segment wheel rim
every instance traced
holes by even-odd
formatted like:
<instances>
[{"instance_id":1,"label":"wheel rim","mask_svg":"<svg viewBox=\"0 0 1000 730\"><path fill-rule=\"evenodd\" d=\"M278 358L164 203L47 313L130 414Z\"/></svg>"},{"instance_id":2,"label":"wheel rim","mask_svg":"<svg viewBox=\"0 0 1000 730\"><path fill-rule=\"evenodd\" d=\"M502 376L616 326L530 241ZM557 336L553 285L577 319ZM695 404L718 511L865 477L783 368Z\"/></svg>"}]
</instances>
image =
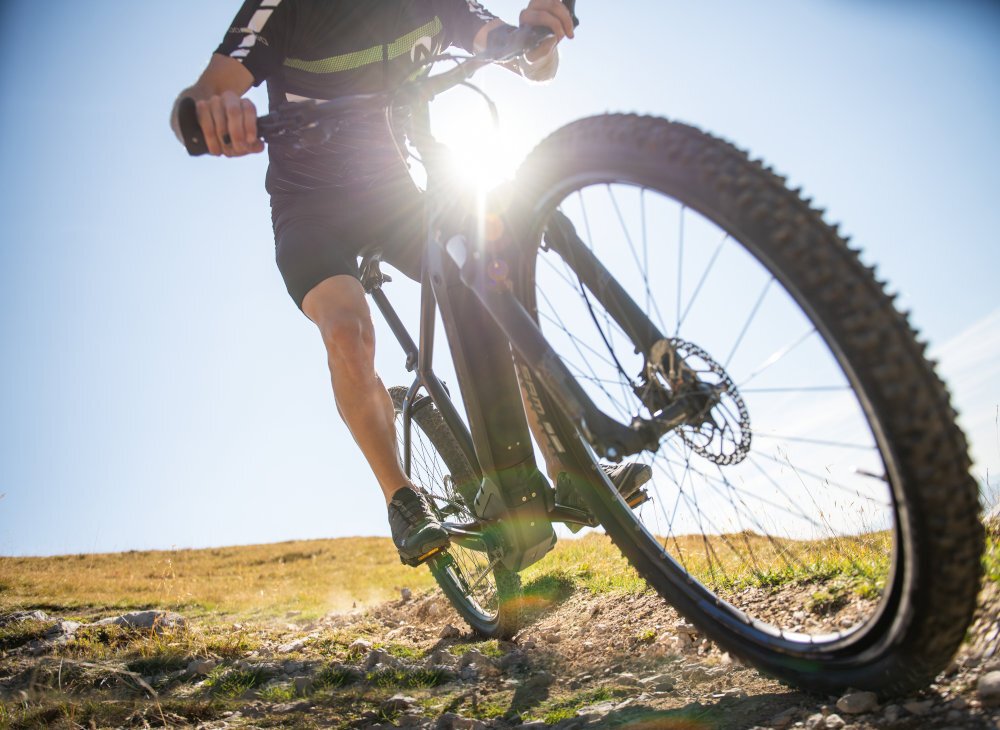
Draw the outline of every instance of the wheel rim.
<instances>
[{"instance_id":1,"label":"wheel rim","mask_svg":"<svg viewBox=\"0 0 1000 730\"><path fill-rule=\"evenodd\" d=\"M556 207L573 222L579 236L667 337L679 337L729 376L748 413L752 448L739 463L722 465L700 455L692 439L676 432L666 435L656 453L634 457L651 465L650 500L634 510L639 525L667 556L660 563L688 593L710 599L718 618L747 639L792 653L831 651L879 636L873 628L888 616L902 566L898 553L900 530L891 477L896 471L891 455L879 448L879 427L843 356L828 345L824 326L813 319L802 296L730 234L706 216L660 192L614 174L575 179L548 193L536 211L535 220L544 221ZM636 394L644 359L555 252L542 248L535 262L535 286L525 293L527 304L537 306L540 328L600 409L623 423L652 414Z\"/></svg>"},{"instance_id":2,"label":"wheel rim","mask_svg":"<svg viewBox=\"0 0 1000 730\"><path fill-rule=\"evenodd\" d=\"M472 619L487 626L494 624L499 620L500 598L494 574L495 564L486 553L464 547L453 542L444 555L431 560L430 567L435 576L446 584L454 597L459 600ZM476 521L456 486L456 478L462 479L460 472L470 473L469 469L447 464L418 419L414 418L411 425L410 479L427 494L439 521L465 523ZM399 449L402 454L402 427L400 413L396 413L396 430L399 440Z\"/></svg>"}]
</instances>

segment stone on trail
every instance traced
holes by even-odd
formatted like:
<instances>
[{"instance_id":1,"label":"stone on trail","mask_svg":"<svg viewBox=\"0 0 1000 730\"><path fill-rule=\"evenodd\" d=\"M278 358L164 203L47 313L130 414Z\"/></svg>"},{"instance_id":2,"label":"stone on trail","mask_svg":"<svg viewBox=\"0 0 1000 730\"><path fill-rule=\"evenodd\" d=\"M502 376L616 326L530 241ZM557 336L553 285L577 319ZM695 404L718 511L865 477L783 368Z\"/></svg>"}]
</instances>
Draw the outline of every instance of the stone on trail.
<instances>
[{"instance_id":1,"label":"stone on trail","mask_svg":"<svg viewBox=\"0 0 1000 730\"><path fill-rule=\"evenodd\" d=\"M890 723L894 723L898 721L902 712L902 708L894 703L884 707L883 716L886 722Z\"/></svg>"},{"instance_id":2,"label":"stone on trail","mask_svg":"<svg viewBox=\"0 0 1000 730\"><path fill-rule=\"evenodd\" d=\"M982 676L979 681L977 687L977 694L980 701L984 706L991 707L1000 706L1000 671L992 671Z\"/></svg>"},{"instance_id":3,"label":"stone on trail","mask_svg":"<svg viewBox=\"0 0 1000 730\"><path fill-rule=\"evenodd\" d=\"M844 713L853 715L869 713L877 707L877 695L872 692L852 692L844 695L837 700L836 705L837 709Z\"/></svg>"},{"instance_id":4,"label":"stone on trail","mask_svg":"<svg viewBox=\"0 0 1000 730\"><path fill-rule=\"evenodd\" d=\"M461 635L461 631L456 627L448 623L441 631L439 635L440 639L446 639L459 638Z\"/></svg>"},{"instance_id":5,"label":"stone on trail","mask_svg":"<svg viewBox=\"0 0 1000 730\"><path fill-rule=\"evenodd\" d=\"M396 694L381 704L381 708L384 712L391 713L402 713L414 707L418 704L415 698L400 694Z\"/></svg>"},{"instance_id":6,"label":"stone on trail","mask_svg":"<svg viewBox=\"0 0 1000 730\"><path fill-rule=\"evenodd\" d=\"M178 628L184 628L188 621L181 615L175 612L159 610L147 610L126 613L120 616L107 618L94 622L91 626L114 625L126 628L141 629L154 629L158 634L167 629Z\"/></svg>"},{"instance_id":7,"label":"stone on trail","mask_svg":"<svg viewBox=\"0 0 1000 730\"><path fill-rule=\"evenodd\" d=\"M373 646L372 642L358 638L349 645L348 650L348 654L361 654L369 652Z\"/></svg>"},{"instance_id":8,"label":"stone on trail","mask_svg":"<svg viewBox=\"0 0 1000 730\"><path fill-rule=\"evenodd\" d=\"M28 621L46 622L50 620L49 616L39 609L34 611L20 611L4 615L0 615L0 627L13 623L18 623Z\"/></svg>"},{"instance_id":9,"label":"stone on trail","mask_svg":"<svg viewBox=\"0 0 1000 730\"><path fill-rule=\"evenodd\" d=\"M305 639L297 639L282 645L277 648L277 653L285 654L295 652L300 650L305 647Z\"/></svg>"},{"instance_id":10,"label":"stone on trail","mask_svg":"<svg viewBox=\"0 0 1000 730\"><path fill-rule=\"evenodd\" d=\"M908 701L903 704L903 708L912 715L921 716L928 714L931 710L934 704L933 700L926 700L922 701Z\"/></svg>"},{"instance_id":11,"label":"stone on trail","mask_svg":"<svg viewBox=\"0 0 1000 730\"><path fill-rule=\"evenodd\" d=\"M769 724L777 730L783 730L794 723L796 717L800 714L801 709L797 707L793 707L785 710L772 717Z\"/></svg>"},{"instance_id":12,"label":"stone on trail","mask_svg":"<svg viewBox=\"0 0 1000 730\"><path fill-rule=\"evenodd\" d=\"M187 673L193 676L205 676L211 673L217 666L217 661L210 659L193 659L187 666Z\"/></svg>"},{"instance_id":13,"label":"stone on trail","mask_svg":"<svg viewBox=\"0 0 1000 730\"><path fill-rule=\"evenodd\" d=\"M665 692L673 690L675 686L675 682L673 678L665 674L658 674L652 676L640 679L639 683L644 689L656 692Z\"/></svg>"},{"instance_id":14,"label":"stone on trail","mask_svg":"<svg viewBox=\"0 0 1000 730\"><path fill-rule=\"evenodd\" d=\"M401 600L403 602L409 602L412 598L412 590L408 588L403 588L400 590Z\"/></svg>"},{"instance_id":15,"label":"stone on trail","mask_svg":"<svg viewBox=\"0 0 1000 730\"><path fill-rule=\"evenodd\" d=\"M603 717L612 712L615 708L615 702L604 702L588 706L578 709L575 715L586 718L591 717L598 718Z\"/></svg>"},{"instance_id":16,"label":"stone on trail","mask_svg":"<svg viewBox=\"0 0 1000 730\"><path fill-rule=\"evenodd\" d=\"M438 720L436 726L437 730L484 730L488 725L478 720L464 717L455 713L444 713Z\"/></svg>"},{"instance_id":17,"label":"stone on trail","mask_svg":"<svg viewBox=\"0 0 1000 730\"><path fill-rule=\"evenodd\" d=\"M825 716L819 713L817 713L808 717L805 723L806 730L816 730L825 726Z\"/></svg>"},{"instance_id":18,"label":"stone on trail","mask_svg":"<svg viewBox=\"0 0 1000 730\"><path fill-rule=\"evenodd\" d=\"M845 727L846 723L838 714L831 714L826 717L825 726L828 730L840 730Z\"/></svg>"}]
</instances>

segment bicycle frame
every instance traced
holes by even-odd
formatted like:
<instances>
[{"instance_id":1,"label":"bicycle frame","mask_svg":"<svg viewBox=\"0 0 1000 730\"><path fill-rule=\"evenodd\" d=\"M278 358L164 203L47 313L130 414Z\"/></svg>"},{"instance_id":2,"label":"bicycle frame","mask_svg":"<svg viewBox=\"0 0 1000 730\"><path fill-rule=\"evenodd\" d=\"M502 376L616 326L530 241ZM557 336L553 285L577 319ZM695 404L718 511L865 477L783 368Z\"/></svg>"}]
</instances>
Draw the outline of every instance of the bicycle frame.
<instances>
[{"instance_id":1,"label":"bicycle frame","mask_svg":"<svg viewBox=\"0 0 1000 730\"><path fill-rule=\"evenodd\" d=\"M445 149L430 136L428 117L415 117L415 140L429 177L424 202L427 237L422 270L418 347L383 293L377 257L366 259L362 281L406 355L406 369L416 373L402 407L403 467L410 474L411 420L415 411L430 401L418 394L423 388L449 426L481 483L473 510L480 521L470 524L444 523L455 542L492 553L510 570L520 570L542 558L555 543L552 521L594 526L594 520L587 512L555 504L554 491L537 467L524 402L534 410L554 454L565 450L548 421L540 393L556 398L602 455L614 459L655 445L661 433L617 424L596 407L552 349L529 314L513 294L508 272L520 270L519 256L534 255L534 247L508 234L487 241L480 225L473 233L450 221L462 221L471 205L447 176L441 159ZM465 404L468 427L433 369L435 316L440 312ZM589 280L599 281L611 279L604 268L581 243L569 223L556 215L545 239L586 262ZM664 338L651 324L646 332L633 333L648 354ZM637 306L619 286L608 295L614 306L625 312ZM500 530L502 539L494 540L494 530ZM514 352L524 366L516 368Z\"/></svg>"}]
</instances>

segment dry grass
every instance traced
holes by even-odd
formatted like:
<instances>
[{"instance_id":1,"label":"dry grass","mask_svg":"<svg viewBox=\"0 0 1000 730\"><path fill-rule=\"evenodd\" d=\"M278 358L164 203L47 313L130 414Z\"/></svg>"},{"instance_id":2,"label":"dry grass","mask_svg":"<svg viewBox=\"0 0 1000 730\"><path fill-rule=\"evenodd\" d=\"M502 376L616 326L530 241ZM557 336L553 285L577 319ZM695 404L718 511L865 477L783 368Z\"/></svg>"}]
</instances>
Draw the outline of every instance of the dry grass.
<instances>
[{"instance_id":1,"label":"dry grass","mask_svg":"<svg viewBox=\"0 0 1000 730\"><path fill-rule=\"evenodd\" d=\"M220 620L280 617L292 611L307 619L397 597L402 586L421 591L434 585L428 570L402 567L388 538L344 538L213 549L137 552L33 558L0 558L0 612L31 607L74 613L122 611L139 608L165 608ZM877 588L889 555L889 536L880 532L858 538L805 542L771 540L749 532L704 539L695 535L667 540L667 549L701 580L725 588L845 576ZM596 592L619 591L637 593L647 586L605 536L594 533L579 539L561 541L547 558L523 573L527 589L545 593L569 591L578 586Z\"/></svg>"},{"instance_id":2,"label":"dry grass","mask_svg":"<svg viewBox=\"0 0 1000 730\"><path fill-rule=\"evenodd\" d=\"M0 558L0 611L29 607L76 611L133 609L157 607L183 611L194 615L233 616L248 618L281 616L290 611L300 611L305 618L397 597L402 586L417 590L434 585L427 569L413 570L401 565L388 538L346 538L212 549L137 552L33 558Z\"/></svg>"}]
</instances>

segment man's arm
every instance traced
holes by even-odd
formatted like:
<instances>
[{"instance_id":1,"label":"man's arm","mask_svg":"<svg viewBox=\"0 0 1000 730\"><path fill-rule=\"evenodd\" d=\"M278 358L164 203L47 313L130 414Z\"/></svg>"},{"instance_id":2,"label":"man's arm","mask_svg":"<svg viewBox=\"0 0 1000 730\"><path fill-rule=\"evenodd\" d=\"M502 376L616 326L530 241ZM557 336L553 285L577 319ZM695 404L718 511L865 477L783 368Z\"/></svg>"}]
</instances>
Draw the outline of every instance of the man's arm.
<instances>
[{"instance_id":1,"label":"man's arm","mask_svg":"<svg viewBox=\"0 0 1000 730\"><path fill-rule=\"evenodd\" d=\"M218 54L213 54L208 65L195 84L181 92L174 104L171 116L171 126L178 138L183 142L178 121L178 105L181 98L190 97L196 101L198 120L204 135L209 155L235 157L263 151L264 146L257 136L256 126L257 110L251 101L242 97L253 85L254 78L250 71L238 60Z\"/></svg>"},{"instance_id":2,"label":"man's arm","mask_svg":"<svg viewBox=\"0 0 1000 730\"><path fill-rule=\"evenodd\" d=\"M503 65L533 81L543 81L551 79L555 74L558 67L558 54L556 47L563 38L574 38L573 18L570 12L560 0L530 0L528 5L519 15L519 25L548 27L554 33L519 61ZM496 20L484 25L477 34L474 41L474 49L479 53L487 48L487 39L490 32L503 25L502 21Z\"/></svg>"}]
</instances>

